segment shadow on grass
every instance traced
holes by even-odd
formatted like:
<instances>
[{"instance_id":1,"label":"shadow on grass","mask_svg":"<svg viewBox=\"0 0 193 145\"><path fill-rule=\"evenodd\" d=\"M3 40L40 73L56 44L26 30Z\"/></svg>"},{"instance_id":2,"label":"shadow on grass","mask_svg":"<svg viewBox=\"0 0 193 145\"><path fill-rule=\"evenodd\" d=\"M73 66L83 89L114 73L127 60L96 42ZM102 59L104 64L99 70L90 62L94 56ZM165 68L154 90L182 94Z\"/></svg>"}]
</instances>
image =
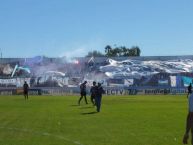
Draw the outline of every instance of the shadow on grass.
<instances>
[{"instance_id":1,"label":"shadow on grass","mask_svg":"<svg viewBox=\"0 0 193 145\"><path fill-rule=\"evenodd\" d=\"M81 109L85 109L90 108L94 108L94 106L86 106L84 107L79 108Z\"/></svg>"},{"instance_id":2,"label":"shadow on grass","mask_svg":"<svg viewBox=\"0 0 193 145\"><path fill-rule=\"evenodd\" d=\"M81 106L77 104L75 105L69 105L73 107L74 106Z\"/></svg>"},{"instance_id":3,"label":"shadow on grass","mask_svg":"<svg viewBox=\"0 0 193 145\"><path fill-rule=\"evenodd\" d=\"M80 113L83 115L89 115L98 113L99 112L94 111L92 112Z\"/></svg>"}]
</instances>

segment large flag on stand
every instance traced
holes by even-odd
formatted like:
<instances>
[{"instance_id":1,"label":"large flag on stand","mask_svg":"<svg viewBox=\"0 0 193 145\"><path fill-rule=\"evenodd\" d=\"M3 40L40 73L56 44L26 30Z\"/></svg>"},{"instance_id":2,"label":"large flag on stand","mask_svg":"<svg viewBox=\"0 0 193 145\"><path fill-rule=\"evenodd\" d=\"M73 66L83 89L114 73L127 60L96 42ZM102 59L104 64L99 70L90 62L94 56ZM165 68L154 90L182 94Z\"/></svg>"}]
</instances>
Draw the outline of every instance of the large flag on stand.
<instances>
[{"instance_id":1,"label":"large flag on stand","mask_svg":"<svg viewBox=\"0 0 193 145\"><path fill-rule=\"evenodd\" d=\"M15 65L15 67L12 73L11 77L13 77L14 76L16 71L21 70L23 70L28 73L31 73L30 68L29 68L25 66L21 66Z\"/></svg>"}]
</instances>

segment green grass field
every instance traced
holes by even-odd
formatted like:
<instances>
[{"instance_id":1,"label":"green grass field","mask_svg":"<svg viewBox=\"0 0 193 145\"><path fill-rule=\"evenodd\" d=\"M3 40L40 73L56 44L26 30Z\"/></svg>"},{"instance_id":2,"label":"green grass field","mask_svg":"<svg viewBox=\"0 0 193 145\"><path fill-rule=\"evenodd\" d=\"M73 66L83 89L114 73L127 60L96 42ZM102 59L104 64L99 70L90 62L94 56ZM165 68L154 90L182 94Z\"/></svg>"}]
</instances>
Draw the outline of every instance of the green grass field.
<instances>
[{"instance_id":1,"label":"green grass field","mask_svg":"<svg viewBox=\"0 0 193 145\"><path fill-rule=\"evenodd\" d=\"M84 100L81 101L81 106L77 106L78 96L30 96L29 101L24 100L23 96L0 96L0 145L182 145L182 139L185 128L185 123L187 112L187 100L186 96L168 96L160 95L153 96L103 96L101 113L95 113L95 109L91 104L85 105Z\"/></svg>"}]
</instances>

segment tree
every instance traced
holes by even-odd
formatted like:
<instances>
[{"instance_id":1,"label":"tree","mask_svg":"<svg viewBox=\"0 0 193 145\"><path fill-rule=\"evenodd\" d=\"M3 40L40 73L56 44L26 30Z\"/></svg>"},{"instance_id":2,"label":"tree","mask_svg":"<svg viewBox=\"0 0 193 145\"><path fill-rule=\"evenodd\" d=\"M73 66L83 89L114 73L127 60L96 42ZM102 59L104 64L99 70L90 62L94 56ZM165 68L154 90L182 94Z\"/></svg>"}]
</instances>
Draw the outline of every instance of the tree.
<instances>
[{"instance_id":1,"label":"tree","mask_svg":"<svg viewBox=\"0 0 193 145\"><path fill-rule=\"evenodd\" d=\"M105 52L107 57L113 57L114 56L114 52L111 46L109 45L108 44L105 48Z\"/></svg>"},{"instance_id":2,"label":"tree","mask_svg":"<svg viewBox=\"0 0 193 145\"><path fill-rule=\"evenodd\" d=\"M138 46L132 46L131 48L132 52L132 56L140 56L141 51Z\"/></svg>"},{"instance_id":3,"label":"tree","mask_svg":"<svg viewBox=\"0 0 193 145\"><path fill-rule=\"evenodd\" d=\"M105 53L108 54L110 53L112 49L110 45L107 45L105 48Z\"/></svg>"},{"instance_id":4,"label":"tree","mask_svg":"<svg viewBox=\"0 0 193 145\"><path fill-rule=\"evenodd\" d=\"M140 56L141 52L140 48L137 46L136 47L136 52L137 56Z\"/></svg>"},{"instance_id":5,"label":"tree","mask_svg":"<svg viewBox=\"0 0 193 145\"><path fill-rule=\"evenodd\" d=\"M115 48L113 48L109 45L108 44L105 48L105 53L107 54L104 54L108 57L121 57L125 56L123 57L134 56L140 56L141 51L139 47L137 46L132 46L131 48L127 48L124 46L117 47L115 44Z\"/></svg>"},{"instance_id":6,"label":"tree","mask_svg":"<svg viewBox=\"0 0 193 145\"><path fill-rule=\"evenodd\" d=\"M121 56L127 56L128 50L125 46L121 46Z\"/></svg>"},{"instance_id":7,"label":"tree","mask_svg":"<svg viewBox=\"0 0 193 145\"><path fill-rule=\"evenodd\" d=\"M88 57L93 57L91 56L96 57L101 57L105 56L105 55L98 51L94 50L95 51L87 52L89 53L85 56Z\"/></svg>"}]
</instances>

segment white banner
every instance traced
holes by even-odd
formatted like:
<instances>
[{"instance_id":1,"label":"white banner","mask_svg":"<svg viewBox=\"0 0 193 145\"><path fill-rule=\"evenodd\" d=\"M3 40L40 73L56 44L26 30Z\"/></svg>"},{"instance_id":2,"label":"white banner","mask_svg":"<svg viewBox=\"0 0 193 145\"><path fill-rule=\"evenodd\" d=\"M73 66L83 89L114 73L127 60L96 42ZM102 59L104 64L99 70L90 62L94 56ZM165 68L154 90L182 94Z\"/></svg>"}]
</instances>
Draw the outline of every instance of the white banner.
<instances>
[{"instance_id":1,"label":"white banner","mask_svg":"<svg viewBox=\"0 0 193 145\"><path fill-rule=\"evenodd\" d=\"M16 79L0 79L0 84L16 84Z\"/></svg>"},{"instance_id":2,"label":"white banner","mask_svg":"<svg viewBox=\"0 0 193 145\"><path fill-rule=\"evenodd\" d=\"M171 87L176 87L176 76L170 76L171 83Z\"/></svg>"},{"instance_id":3,"label":"white banner","mask_svg":"<svg viewBox=\"0 0 193 145\"><path fill-rule=\"evenodd\" d=\"M167 85L168 84L168 80L158 80L158 84L161 85Z\"/></svg>"},{"instance_id":4,"label":"white banner","mask_svg":"<svg viewBox=\"0 0 193 145\"><path fill-rule=\"evenodd\" d=\"M12 79L0 79L0 84L3 85L9 86L9 85L18 87L22 87L25 81L29 84L27 85L30 85L30 78L14 78Z\"/></svg>"},{"instance_id":5,"label":"white banner","mask_svg":"<svg viewBox=\"0 0 193 145\"><path fill-rule=\"evenodd\" d=\"M125 79L124 81L124 85L128 86L133 85L134 81L133 79Z\"/></svg>"}]
</instances>

